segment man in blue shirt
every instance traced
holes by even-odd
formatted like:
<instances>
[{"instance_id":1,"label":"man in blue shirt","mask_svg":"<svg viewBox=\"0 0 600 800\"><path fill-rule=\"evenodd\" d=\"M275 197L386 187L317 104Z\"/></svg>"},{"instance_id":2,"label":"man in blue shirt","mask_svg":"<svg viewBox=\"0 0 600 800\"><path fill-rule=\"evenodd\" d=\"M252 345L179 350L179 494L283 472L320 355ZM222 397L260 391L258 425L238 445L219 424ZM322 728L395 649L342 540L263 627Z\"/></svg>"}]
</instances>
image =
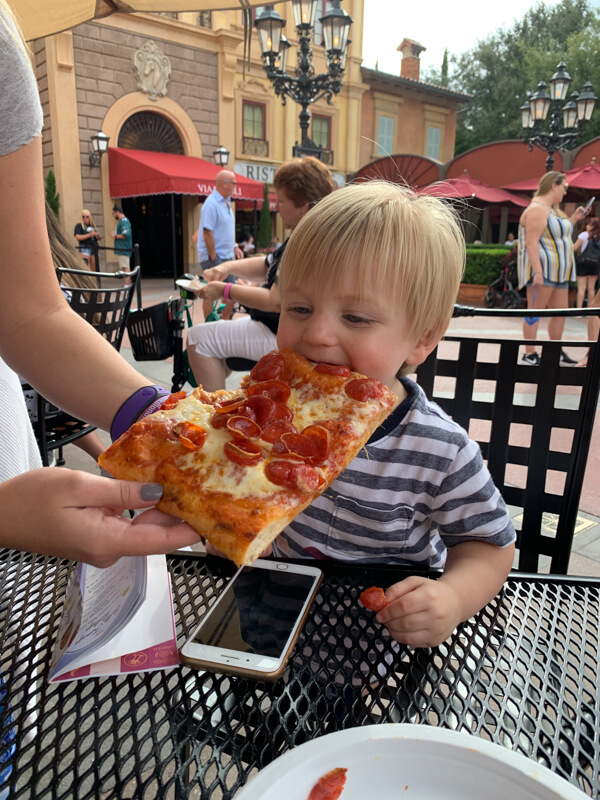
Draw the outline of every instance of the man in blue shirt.
<instances>
[{"instance_id":1,"label":"man in blue shirt","mask_svg":"<svg viewBox=\"0 0 600 800\"><path fill-rule=\"evenodd\" d=\"M130 260L133 250L132 231L130 222L119 205L115 204L112 211L113 217L117 222L116 231L111 232L111 235L114 240L114 248L115 252L118 257L119 266L119 270L123 272L130 272Z\"/></svg>"},{"instance_id":2,"label":"man in blue shirt","mask_svg":"<svg viewBox=\"0 0 600 800\"><path fill-rule=\"evenodd\" d=\"M243 258L243 253L236 243L235 236L235 217L231 207L230 198L235 189L236 183L235 173L229 170L222 170L216 175L215 188L202 205L197 243L198 260L203 271L229 260ZM227 303L222 317L226 318L230 316L233 304ZM203 305L205 317L209 314L211 305L210 301L204 301ZM225 278L225 282L232 283L237 282L235 276L231 274Z\"/></svg>"}]
</instances>

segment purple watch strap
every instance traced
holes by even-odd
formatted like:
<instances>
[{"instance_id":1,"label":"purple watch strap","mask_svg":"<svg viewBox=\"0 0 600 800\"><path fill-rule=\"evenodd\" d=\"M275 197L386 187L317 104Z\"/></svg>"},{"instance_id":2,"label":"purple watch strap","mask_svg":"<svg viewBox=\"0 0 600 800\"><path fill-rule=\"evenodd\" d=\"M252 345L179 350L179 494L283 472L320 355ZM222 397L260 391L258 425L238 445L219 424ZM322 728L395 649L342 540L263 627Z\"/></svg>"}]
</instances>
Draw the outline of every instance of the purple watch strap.
<instances>
[{"instance_id":1,"label":"purple watch strap","mask_svg":"<svg viewBox=\"0 0 600 800\"><path fill-rule=\"evenodd\" d=\"M158 409L170 392L159 386L148 386L140 389L128 398L117 411L111 425L110 434L113 442L126 432L133 423Z\"/></svg>"}]
</instances>

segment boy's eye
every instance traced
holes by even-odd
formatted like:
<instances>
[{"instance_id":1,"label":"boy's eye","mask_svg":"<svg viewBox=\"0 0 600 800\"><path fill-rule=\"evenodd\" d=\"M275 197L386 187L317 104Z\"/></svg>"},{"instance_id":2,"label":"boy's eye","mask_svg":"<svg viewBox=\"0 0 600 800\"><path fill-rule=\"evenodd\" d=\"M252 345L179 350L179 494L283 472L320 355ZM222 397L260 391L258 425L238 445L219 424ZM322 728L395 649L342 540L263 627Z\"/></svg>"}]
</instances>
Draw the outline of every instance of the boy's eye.
<instances>
[{"instance_id":1,"label":"boy's eye","mask_svg":"<svg viewBox=\"0 0 600 800\"><path fill-rule=\"evenodd\" d=\"M354 325L363 324L369 324L370 320L366 318L359 315L353 314L345 314L345 320Z\"/></svg>"},{"instance_id":2,"label":"boy's eye","mask_svg":"<svg viewBox=\"0 0 600 800\"><path fill-rule=\"evenodd\" d=\"M301 315L305 315L311 313L311 309L305 306L296 305L294 306L290 306L288 309L289 312Z\"/></svg>"}]
</instances>

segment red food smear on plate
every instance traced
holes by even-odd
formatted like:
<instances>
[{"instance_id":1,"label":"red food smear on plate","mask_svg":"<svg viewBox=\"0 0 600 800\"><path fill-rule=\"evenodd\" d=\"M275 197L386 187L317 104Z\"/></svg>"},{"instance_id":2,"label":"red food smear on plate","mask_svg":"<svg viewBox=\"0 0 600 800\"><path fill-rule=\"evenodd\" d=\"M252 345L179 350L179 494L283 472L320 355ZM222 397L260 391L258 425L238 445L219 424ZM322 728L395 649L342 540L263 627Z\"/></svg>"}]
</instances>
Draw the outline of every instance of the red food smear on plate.
<instances>
[{"instance_id":1,"label":"red food smear on plate","mask_svg":"<svg viewBox=\"0 0 600 800\"><path fill-rule=\"evenodd\" d=\"M338 800L342 793L346 780L347 768L335 768L319 779L311 791L308 800Z\"/></svg>"}]
</instances>

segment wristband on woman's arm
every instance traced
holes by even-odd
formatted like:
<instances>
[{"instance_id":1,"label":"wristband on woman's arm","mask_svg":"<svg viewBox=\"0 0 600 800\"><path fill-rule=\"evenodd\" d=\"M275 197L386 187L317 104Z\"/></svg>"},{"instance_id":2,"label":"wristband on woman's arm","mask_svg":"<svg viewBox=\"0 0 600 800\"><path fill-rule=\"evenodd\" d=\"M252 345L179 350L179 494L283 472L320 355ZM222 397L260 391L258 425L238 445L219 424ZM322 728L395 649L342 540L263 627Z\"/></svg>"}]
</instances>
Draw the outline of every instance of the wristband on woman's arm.
<instances>
[{"instance_id":1,"label":"wristband on woman's arm","mask_svg":"<svg viewBox=\"0 0 600 800\"><path fill-rule=\"evenodd\" d=\"M120 407L115 415L111 424L110 433L113 442L129 429L134 422L152 413L158 409L170 392L162 387L158 386L147 386L138 390L127 399Z\"/></svg>"},{"instance_id":2,"label":"wristband on woman's arm","mask_svg":"<svg viewBox=\"0 0 600 800\"><path fill-rule=\"evenodd\" d=\"M230 295L231 283L226 283L225 286L223 293L223 297L226 301L230 301L231 300Z\"/></svg>"}]
</instances>

